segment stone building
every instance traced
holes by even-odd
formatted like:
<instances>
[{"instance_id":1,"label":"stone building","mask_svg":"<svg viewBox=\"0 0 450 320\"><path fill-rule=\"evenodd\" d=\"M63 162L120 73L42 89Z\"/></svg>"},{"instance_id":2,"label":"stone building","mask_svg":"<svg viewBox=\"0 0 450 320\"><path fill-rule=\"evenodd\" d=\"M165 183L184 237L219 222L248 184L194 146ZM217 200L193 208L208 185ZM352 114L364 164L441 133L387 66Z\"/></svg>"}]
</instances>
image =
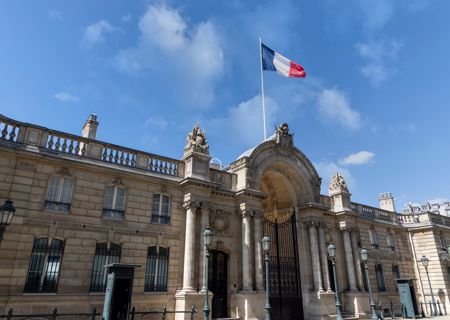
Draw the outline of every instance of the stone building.
<instances>
[{"instance_id":1,"label":"stone building","mask_svg":"<svg viewBox=\"0 0 450 320\"><path fill-rule=\"evenodd\" d=\"M0 116L0 202L11 199L16 209L12 222L5 230L0 246L0 312L5 313L11 308L22 313L48 312L56 306L61 311L90 311L94 306L101 310L106 280L103 265L118 262L141 265L135 272L132 303L138 310L160 310L164 305L170 310L202 309L205 292L203 230L209 226L214 234L210 255L208 276L213 318L264 319L265 274L261 239L266 233L271 239L269 279L272 319L322 319L335 315L335 281L326 247L332 242L336 247L336 279L344 316L370 316L366 277L360 255L362 247L369 251L368 272L375 302L385 310L390 303L399 304L400 299L396 284L398 279L409 285L412 297L421 313L420 302L428 302L432 299L425 269L419 260L424 255L428 256L431 287L443 314L450 311L448 292L450 283L447 248L450 244L449 217L425 211L406 214L396 214L393 197L388 193L380 194L380 208L354 203L344 179L339 173L331 177L327 195L320 195L321 179L309 159L295 145L287 124L282 124L270 138L242 154L225 169L211 163L206 135L197 125L188 135L182 159L173 159L96 140L97 118L92 114L84 125L81 136L49 129ZM422 307L428 315L431 308L427 305ZM185 317L177 314L177 320Z\"/></svg>"}]
</instances>

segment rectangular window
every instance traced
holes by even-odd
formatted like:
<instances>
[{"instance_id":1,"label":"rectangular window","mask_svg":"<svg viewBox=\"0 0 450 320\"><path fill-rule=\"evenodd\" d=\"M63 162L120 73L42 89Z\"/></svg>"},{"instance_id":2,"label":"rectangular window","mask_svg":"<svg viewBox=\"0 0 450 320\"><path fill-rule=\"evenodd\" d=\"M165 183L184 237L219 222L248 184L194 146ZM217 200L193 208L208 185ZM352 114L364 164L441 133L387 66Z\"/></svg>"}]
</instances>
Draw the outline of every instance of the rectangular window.
<instances>
[{"instance_id":1,"label":"rectangular window","mask_svg":"<svg viewBox=\"0 0 450 320\"><path fill-rule=\"evenodd\" d=\"M152 215L151 222L153 223L168 224L170 220L169 214L170 204L170 200L169 196L165 195L158 194L154 194L153 197L152 211Z\"/></svg>"},{"instance_id":2,"label":"rectangular window","mask_svg":"<svg viewBox=\"0 0 450 320\"><path fill-rule=\"evenodd\" d=\"M395 249L395 245L393 235L390 233L388 233L387 236L387 244L391 251L394 251Z\"/></svg>"},{"instance_id":3,"label":"rectangular window","mask_svg":"<svg viewBox=\"0 0 450 320\"><path fill-rule=\"evenodd\" d=\"M26 282L24 292L36 293L43 292L48 293L57 291L57 287L64 246L64 241L57 239L52 239L50 246L48 244L48 238L39 238L34 241L32 254Z\"/></svg>"},{"instance_id":4,"label":"rectangular window","mask_svg":"<svg viewBox=\"0 0 450 320\"><path fill-rule=\"evenodd\" d=\"M100 243L96 245L96 250L93 263L91 281L90 288L90 292L104 292L106 287L107 272L104 266L108 264L115 263L120 263L121 246L117 244L111 243L110 248L107 247L107 243Z\"/></svg>"},{"instance_id":5,"label":"rectangular window","mask_svg":"<svg viewBox=\"0 0 450 320\"><path fill-rule=\"evenodd\" d=\"M382 265L379 263L375 265L375 267L376 277L378 289L379 292L385 292L386 290L384 278Z\"/></svg>"},{"instance_id":6,"label":"rectangular window","mask_svg":"<svg viewBox=\"0 0 450 320\"><path fill-rule=\"evenodd\" d=\"M126 193L125 188L114 186L105 186L104 198L103 213L103 217L118 219L124 219L125 197Z\"/></svg>"},{"instance_id":7,"label":"rectangular window","mask_svg":"<svg viewBox=\"0 0 450 320\"><path fill-rule=\"evenodd\" d=\"M168 269L169 255L169 250L168 248L152 246L148 248L147 264L145 278L145 292L166 292L167 290Z\"/></svg>"},{"instance_id":8,"label":"rectangular window","mask_svg":"<svg viewBox=\"0 0 450 320\"><path fill-rule=\"evenodd\" d=\"M369 230L369 234L371 242L371 245L373 249L378 249L379 247L379 242L377 233L372 226Z\"/></svg>"},{"instance_id":9,"label":"rectangular window","mask_svg":"<svg viewBox=\"0 0 450 320\"><path fill-rule=\"evenodd\" d=\"M46 198L44 205L44 209L49 210L61 212L69 212L70 208L71 198L73 186L73 181L70 177L54 176L50 178Z\"/></svg>"},{"instance_id":10,"label":"rectangular window","mask_svg":"<svg viewBox=\"0 0 450 320\"><path fill-rule=\"evenodd\" d=\"M396 279L400 279L400 271L398 265L393 265L392 268L392 270L394 281L395 290L398 291L397 283Z\"/></svg>"}]
</instances>

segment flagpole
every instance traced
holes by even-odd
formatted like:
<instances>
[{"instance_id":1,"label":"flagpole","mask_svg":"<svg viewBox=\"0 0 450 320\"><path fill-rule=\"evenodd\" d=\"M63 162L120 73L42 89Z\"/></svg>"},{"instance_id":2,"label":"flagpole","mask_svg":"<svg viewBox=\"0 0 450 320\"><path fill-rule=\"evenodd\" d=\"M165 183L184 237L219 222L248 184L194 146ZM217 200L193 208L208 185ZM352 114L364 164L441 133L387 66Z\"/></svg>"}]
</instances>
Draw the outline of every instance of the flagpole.
<instances>
[{"instance_id":1,"label":"flagpole","mask_svg":"<svg viewBox=\"0 0 450 320\"><path fill-rule=\"evenodd\" d=\"M259 39L260 45L260 63L261 81L262 100L263 118L263 125L264 135L264 139L265 141L267 137L266 134L266 123L265 106L264 87L263 73L262 58L262 40L260 35Z\"/></svg>"}]
</instances>

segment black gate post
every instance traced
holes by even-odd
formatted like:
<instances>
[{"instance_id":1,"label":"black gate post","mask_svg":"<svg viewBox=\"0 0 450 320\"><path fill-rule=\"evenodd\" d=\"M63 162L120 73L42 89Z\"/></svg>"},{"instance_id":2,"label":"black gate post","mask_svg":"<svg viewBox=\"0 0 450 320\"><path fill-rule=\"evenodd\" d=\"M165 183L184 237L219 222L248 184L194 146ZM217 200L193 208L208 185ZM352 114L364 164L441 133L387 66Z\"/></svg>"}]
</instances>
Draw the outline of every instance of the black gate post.
<instances>
[{"instance_id":1,"label":"black gate post","mask_svg":"<svg viewBox=\"0 0 450 320\"><path fill-rule=\"evenodd\" d=\"M10 308L7 315L7 320L11 320L13 314L13 310L14 309Z\"/></svg>"}]
</instances>

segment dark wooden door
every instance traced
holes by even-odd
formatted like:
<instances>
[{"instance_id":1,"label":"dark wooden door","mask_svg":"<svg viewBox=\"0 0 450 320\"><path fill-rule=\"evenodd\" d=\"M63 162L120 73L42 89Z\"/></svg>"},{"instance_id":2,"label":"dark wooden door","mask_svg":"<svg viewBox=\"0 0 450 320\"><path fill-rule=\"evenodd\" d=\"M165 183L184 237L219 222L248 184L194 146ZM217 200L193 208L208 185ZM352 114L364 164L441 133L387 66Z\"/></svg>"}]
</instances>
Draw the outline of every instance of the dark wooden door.
<instances>
[{"instance_id":1,"label":"dark wooden door","mask_svg":"<svg viewBox=\"0 0 450 320\"><path fill-rule=\"evenodd\" d=\"M209 270L208 282L209 290L213 293L212 306L212 318L223 318L228 316L227 307L227 254L221 251L210 251Z\"/></svg>"}]
</instances>

